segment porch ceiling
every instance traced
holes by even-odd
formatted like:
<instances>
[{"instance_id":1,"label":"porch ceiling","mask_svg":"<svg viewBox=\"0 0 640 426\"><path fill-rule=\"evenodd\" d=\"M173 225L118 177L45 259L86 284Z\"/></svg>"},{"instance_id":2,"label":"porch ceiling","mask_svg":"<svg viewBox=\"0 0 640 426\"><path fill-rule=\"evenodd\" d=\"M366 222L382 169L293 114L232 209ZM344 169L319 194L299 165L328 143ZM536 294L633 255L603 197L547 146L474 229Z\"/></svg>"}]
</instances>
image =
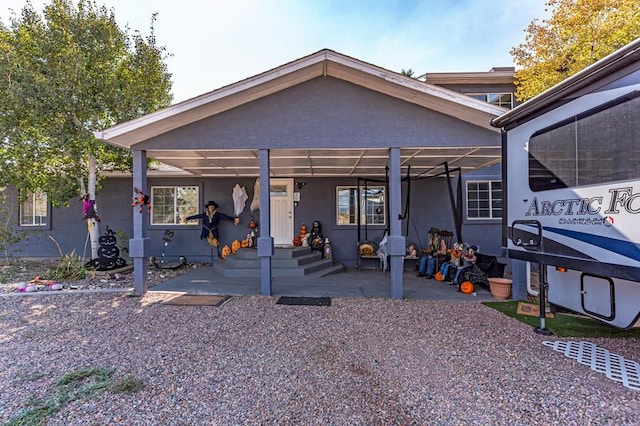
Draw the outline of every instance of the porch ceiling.
<instances>
[{"instance_id":1,"label":"porch ceiling","mask_svg":"<svg viewBox=\"0 0 640 426\"><path fill-rule=\"evenodd\" d=\"M388 149L279 149L270 151L270 168L272 177L328 177L351 176L384 177L388 158ZM259 173L258 150L182 150L147 150L148 157L177 168L189 175L205 177L257 177ZM451 169L460 167L463 173L499 163L501 159L501 148L497 146L479 147L401 148L401 165L404 176L410 166L412 176L425 176L434 175L443 171L442 163L447 161ZM153 174L161 174L159 169Z\"/></svg>"}]
</instances>

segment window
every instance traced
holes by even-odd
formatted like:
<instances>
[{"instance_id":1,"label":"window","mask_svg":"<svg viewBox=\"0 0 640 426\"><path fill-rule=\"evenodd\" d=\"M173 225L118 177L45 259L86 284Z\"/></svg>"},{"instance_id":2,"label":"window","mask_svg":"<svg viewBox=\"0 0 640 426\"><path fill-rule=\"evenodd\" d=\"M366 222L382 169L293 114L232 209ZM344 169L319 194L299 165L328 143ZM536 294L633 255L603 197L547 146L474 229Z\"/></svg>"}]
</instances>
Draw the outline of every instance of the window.
<instances>
[{"instance_id":1,"label":"window","mask_svg":"<svg viewBox=\"0 0 640 426\"><path fill-rule=\"evenodd\" d=\"M501 181L467 181L467 219L497 219L502 217L502 186Z\"/></svg>"},{"instance_id":2,"label":"window","mask_svg":"<svg viewBox=\"0 0 640 426\"><path fill-rule=\"evenodd\" d=\"M151 225L188 225L197 224L197 220L187 221L187 217L199 213L199 188L195 186L176 187L170 186L158 186L151 189L151 202L152 206L151 221Z\"/></svg>"},{"instance_id":3,"label":"window","mask_svg":"<svg viewBox=\"0 0 640 426\"><path fill-rule=\"evenodd\" d=\"M368 186L366 187L360 187L360 206L361 224L378 224L382 225L386 223L386 216L385 186ZM339 186L337 189L337 225L353 225L358 223L357 217L358 213L358 191L356 186Z\"/></svg>"},{"instance_id":4,"label":"window","mask_svg":"<svg viewBox=\"0 0 640 426\"><path fill-rule=\"evenodd\" d=\"M47 196L45 193L37 192L28 194L20 206L20 226L47 226L48 208Z\"/></svg>"},{"instance_id":5,"label":"window","mask_svg":"<svg viewBox=\"0 0 640 426\"><path fill-rule=\"evenodd\" d=\"M472 97L494 105L509 109L513 108L513 93L467 93L467 95Z\"/></svg>"},{"instance_id":6,"label":"window","mask_svg":"<svg viewBox=\"0 0 640 426\"><path fill-rule=\"evenodd\" d=\"M610 102L535 133L530 139L528 144L529 166L529 185L532 191L542 191L554 189L607 183L624 180L635 179L639 176L640 162L640 97L636 96L630 99L626 97Z\"/></svg>"}]
</instances>

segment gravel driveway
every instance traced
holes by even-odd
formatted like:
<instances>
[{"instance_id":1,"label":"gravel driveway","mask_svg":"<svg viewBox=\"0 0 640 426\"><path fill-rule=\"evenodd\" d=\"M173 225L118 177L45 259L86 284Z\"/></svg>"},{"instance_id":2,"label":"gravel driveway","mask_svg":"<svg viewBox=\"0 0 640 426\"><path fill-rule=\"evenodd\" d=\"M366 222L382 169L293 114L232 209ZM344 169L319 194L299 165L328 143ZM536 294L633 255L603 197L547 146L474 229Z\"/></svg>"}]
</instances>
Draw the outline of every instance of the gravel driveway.
<instances>
[{"instance_id":1,"label":"gravel driveway","mask_svg":"<svg viewBox=\"0 0 640 426\"><path fill-rule=\"evenodd\" d=\"M0 296L0 424L19 414L30 398L50 399L56 393L56 381L66 373L92 367L115 368L115 377L134 376L145 383L144 389L134 393L105 393L65 404L45 422L49 425L253 425L258 424L355 425L640 425L640 391L631 390L541 344L557 338L534 334L531 328L477 302L364 299L333 299L330 307L276 305L276 297L255 296L233 297L219 307L162 305L158 293L135 298L121 293L74 294L68 293L18 297ZM640 361L640 339L587 339L633 361Z\"/></svg>"}]
</instances>

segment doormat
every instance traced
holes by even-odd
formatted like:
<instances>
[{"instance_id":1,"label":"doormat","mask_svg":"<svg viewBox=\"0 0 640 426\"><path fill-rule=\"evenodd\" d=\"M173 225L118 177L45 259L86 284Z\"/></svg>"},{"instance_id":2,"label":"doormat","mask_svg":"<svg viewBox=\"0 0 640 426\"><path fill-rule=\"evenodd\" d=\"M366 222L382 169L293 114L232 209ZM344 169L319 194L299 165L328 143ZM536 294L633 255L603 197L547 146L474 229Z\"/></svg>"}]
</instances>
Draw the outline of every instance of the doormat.
<instances>
[{"instance_id":1,"label":"doormat","mask_svg":"<svg viewBox=\"0 0 640 426\"><path fill-rule=\"evenodd\" d=\"M316 306L331 306L331 297L291 297L281 296L275 304L286 305L293 305Z\"/></svg>"},{"instance_id":2,"label":"doormat","mask_svg":"<svg viewBox=\"0 0 640 426\"><path fill-rule=\"evenodd\" d=\"M229 296L203 295L178 295L162 301L162 304L169 305L197 306L212 306L219 307L231 297Z\"/></svg>"}]
</instances>

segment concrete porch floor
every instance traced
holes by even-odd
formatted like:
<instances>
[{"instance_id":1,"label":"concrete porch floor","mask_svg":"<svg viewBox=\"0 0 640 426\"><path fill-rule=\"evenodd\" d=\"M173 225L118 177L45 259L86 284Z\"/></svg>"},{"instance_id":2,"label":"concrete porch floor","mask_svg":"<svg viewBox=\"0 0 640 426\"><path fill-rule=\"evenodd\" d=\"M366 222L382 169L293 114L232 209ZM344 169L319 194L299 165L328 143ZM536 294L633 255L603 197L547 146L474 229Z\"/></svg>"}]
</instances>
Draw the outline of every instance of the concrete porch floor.
<instances>
[{"instance_id":1,"label":"concrete porch floor","mask_svg":"<svg viewBox=\"0 0 640 426\"><path fill-rule=\"evenodd\" d=\"M284 278L276 277L272 278L272 296L336 297L351 298L391 298L391 293L389 272L365 269L360 271L351 268L343 272L329 275L321 278ZM260 294L260 278L228 278L216 273L211 265L204 265L151 288L148 292L177 292L191 294L209 294L235 296ZM483 301L494 300L489 291L477 285L475 294L464 294L458 291L457 286L422 277L416 277L416 271L404 271L403 280L403 289L404 299L438 300Z\"/></svg>"}]
</instances>

